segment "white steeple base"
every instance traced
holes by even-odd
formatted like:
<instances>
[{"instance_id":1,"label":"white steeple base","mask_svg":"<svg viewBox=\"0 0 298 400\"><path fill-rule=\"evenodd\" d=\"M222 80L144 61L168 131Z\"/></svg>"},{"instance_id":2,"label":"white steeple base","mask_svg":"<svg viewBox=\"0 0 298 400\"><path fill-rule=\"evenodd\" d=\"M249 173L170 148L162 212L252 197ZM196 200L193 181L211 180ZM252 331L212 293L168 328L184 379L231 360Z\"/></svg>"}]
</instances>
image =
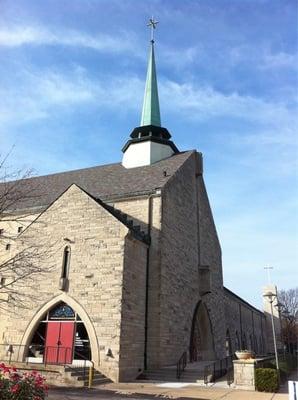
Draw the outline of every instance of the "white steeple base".
<instances>
[{"instance_id":1,"label":"white steeple base","mask_svg":"<svg viewBox=\"0 0 298 400\"><path fill-rule=\"evenodd\" d=\"M174 153L173 149L169 145L165 144L157 143L150 140L135 143L131 143L125 151L123 155L122 164L125 168L133 168L152 164L161 160L169 157L173 155Z\"/></svg>"}]
</instances>

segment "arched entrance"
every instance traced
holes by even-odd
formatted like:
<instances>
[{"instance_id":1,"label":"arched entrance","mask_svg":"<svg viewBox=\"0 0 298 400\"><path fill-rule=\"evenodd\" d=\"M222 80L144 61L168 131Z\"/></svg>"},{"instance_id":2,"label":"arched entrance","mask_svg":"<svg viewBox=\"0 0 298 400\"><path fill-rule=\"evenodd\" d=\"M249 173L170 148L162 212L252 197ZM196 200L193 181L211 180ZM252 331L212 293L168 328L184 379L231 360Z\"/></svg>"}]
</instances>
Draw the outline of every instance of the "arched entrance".
<instances>
[{"instance_id":1,"label":"arched entrance","mask_svg":"<svg viewBox=\"0 0 298 400\"><path fill-rule=\"evenodd\" d=\"M211 324L208 311L205 305L200 301L196 307L193 318L192 325L191 337L190 342L190 362L205 360L212 360L215 358L214 349L214 344Z\"/></svg>"},{"instance_id":2,"label":"arched entrance","mask_svg":"<svg viewBox=\"0 0 298 400\"><path fill-rule=\"evenodd\" d=\"M69 305L61 301L43 314L32 336L29 348L29 357L33 359L30 361L43 362L49 364L70 364L78 360L91 360L91 353L89 337L85 326L78 313L73 310Z\"/></svg>"}]
</instances>

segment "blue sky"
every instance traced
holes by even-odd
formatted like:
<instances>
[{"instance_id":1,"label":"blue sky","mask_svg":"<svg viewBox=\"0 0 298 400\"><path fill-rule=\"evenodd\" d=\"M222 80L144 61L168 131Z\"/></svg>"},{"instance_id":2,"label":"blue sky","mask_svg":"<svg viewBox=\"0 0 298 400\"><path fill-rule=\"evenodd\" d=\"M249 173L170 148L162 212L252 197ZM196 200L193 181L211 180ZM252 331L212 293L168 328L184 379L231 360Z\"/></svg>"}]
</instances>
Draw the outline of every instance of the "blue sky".
<instances>
[{"instance_id":1,"label":"blue sky","mask_svg":"<svg viewBox=\"0 0 298 400\"><path fill-rule=\"evenodd\" d=\"M191 0L134 1L124 0L13 0L0 0L0 153L5 154L15 145L9 163L15 167L33 167L38 175L121 161L121 149L131 131L140 121L149 43L148 18L153 14L160 21L156 34L156 56L162 124L169 129L179 150L196 149L203 152L206 183L222 247L225 285L255 305L261 306L261 288L266 282L265 265L273 266L272 279L281 288L289 288L297 285L297 161L297 5L295 0Z\"/></svg>"}]
</instances>

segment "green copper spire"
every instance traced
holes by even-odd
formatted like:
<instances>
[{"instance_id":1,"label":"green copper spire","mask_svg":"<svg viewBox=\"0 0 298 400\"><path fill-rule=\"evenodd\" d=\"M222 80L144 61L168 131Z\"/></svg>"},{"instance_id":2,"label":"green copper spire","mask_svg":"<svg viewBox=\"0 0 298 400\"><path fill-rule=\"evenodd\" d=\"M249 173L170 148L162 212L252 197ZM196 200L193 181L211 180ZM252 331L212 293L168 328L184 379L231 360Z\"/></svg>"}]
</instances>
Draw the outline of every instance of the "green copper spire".
<instances>
[{"instance_id":1,"label":"green copper spire","mask_svg":"<svg viewBox=\"0 0 298 400\"><path fill-rule=\"evenodd\" d=\"M144 97L143 105L141 122L141 126L152 125L161 127L159 103L157 82L154 51L153 28L154 29L157 22L154 22L152 18L149 25L152 29L152 37L150 47L149 59L148 66L146 82Z\"/></svg>"}]
</instances>

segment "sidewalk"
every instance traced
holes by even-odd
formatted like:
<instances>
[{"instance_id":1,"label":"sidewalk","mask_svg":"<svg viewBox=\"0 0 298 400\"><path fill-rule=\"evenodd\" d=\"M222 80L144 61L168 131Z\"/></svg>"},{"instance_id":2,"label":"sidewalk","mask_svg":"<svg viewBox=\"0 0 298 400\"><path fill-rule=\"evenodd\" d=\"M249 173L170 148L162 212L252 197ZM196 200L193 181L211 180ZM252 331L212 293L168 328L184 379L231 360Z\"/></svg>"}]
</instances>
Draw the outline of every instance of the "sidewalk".
<instances>
[{"instance_id":1,"label":"sidewalk","mask_svg":"<svg viewBox=\"0 0 298 400\"><path fill-rule=\"evenodd\" d=\"M207 388L194 384L176 384L176 388L173 383L169 384L153 383L113 383L101 386L101 389L66 389L60 388L50 390L49 396L49 400L79 400L91 399L95 400L102 399L135 399L133 400L142 399L144 400L162 398L163 399L181 399L188 400L192 399L201 400L288 400L288 394L284 393L265 393L249 391L244 391L233 389L226 389L214 387Z\"/></svg>"},{"instance_id":2,"label":"sidewalk","mask_svg":"<svg viewBox=\"0 0 298 400\"><path fill-rule=\"evenodd\" d=\"M219 399L232 400L284 400L288 399L288 394L284 393L265 393L249 391L243 391L241 390L212 387L205 388L200 385L192 384L177 384L181 387L173 387L173 383L168 385L159 383L113 383L104 386L104 389L112 390L122 394L145 394L154 395L158 397L166 397L176 399L181 398L185 398L205 400L215 400Z\"/></svg>"}]
</instances>

